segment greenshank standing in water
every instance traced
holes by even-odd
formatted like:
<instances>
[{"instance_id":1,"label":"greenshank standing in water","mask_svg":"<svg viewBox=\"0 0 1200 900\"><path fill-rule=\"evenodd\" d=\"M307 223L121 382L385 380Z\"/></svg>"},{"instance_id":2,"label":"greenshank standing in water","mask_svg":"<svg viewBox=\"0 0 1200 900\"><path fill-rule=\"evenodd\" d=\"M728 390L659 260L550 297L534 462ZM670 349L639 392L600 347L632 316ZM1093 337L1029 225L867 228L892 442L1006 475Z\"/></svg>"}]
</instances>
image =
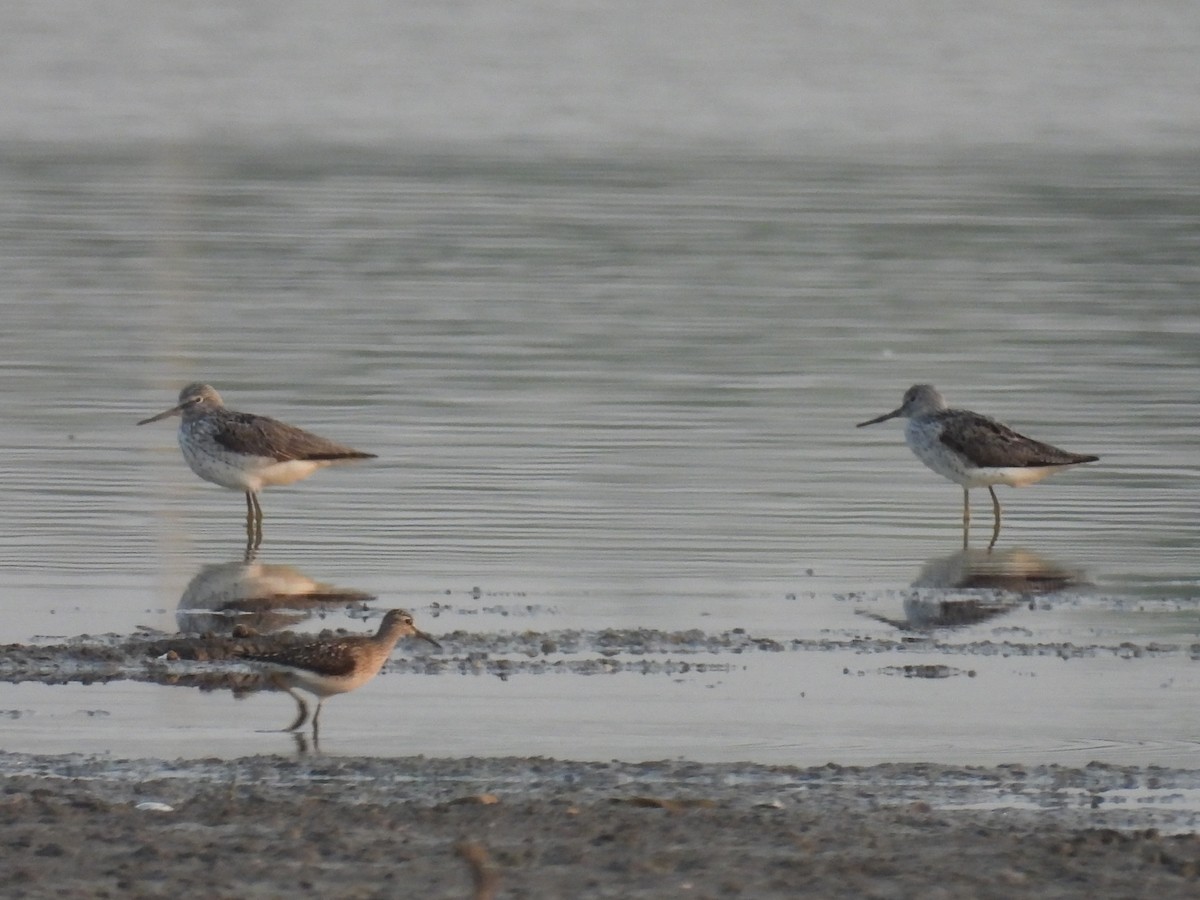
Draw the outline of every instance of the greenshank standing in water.
<instances>
[{"instance_id":1,"label":"greenshank standing in water","mask_svg":"<svg viewBox=\"0 0 1200 900\"><path fill-rule=\"evenodd\" d=\"M987 486L993 503L994 526L990 547L996 543L1001 527L1001 508L993 487L998 484L1020 487L1032 484L1069 467L1098 460L1097 456L1072 453L1027 437L991 418L971 411L948 408L942 396L931 384L917 384L907 390L900 408L857 425L863 427L899 417L908 419L905 431L906 442L912 451L927 467L963 487L964 547L970 520L969 488Z\"/></svg>"},{"instance_id":2,"label":"greenshank standing in water","mask_svg":"<svg viewBox=\"0 0 1200 900\"><path fill-rule=\"evenodd\" d=\"M193 383L182 389L177 406L137 423L143 425L176 415L181 416L178 441L186 462L199 477L223 487L245 492L247 507L247 531L249 546L256 549L261 543L263 515L258 495L264 487L290 484L308 477L321 468L340 462L374 458L374 454L359 451L265 416L234 411L226 407L217 391L207 384Z\"/></svg>"}]
</instances>

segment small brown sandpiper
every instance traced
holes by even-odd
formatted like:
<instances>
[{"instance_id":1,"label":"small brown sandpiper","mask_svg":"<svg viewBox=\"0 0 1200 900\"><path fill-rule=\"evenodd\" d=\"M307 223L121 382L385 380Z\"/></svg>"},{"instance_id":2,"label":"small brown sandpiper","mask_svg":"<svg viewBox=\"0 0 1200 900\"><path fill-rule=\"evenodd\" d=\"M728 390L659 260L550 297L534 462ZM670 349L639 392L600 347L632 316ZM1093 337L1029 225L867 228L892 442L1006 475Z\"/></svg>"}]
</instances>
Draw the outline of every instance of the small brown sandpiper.
<instances>
[{"instance_id":1,"label":"small brown sandpiper","mask_svg":"<svg viewBox=\"0 0 1200 900\"><path fill-rule=\"evenodd\" d=\"M304 690L316 696L318 701L312 720L314 735L317 730L321 706L326 698L357 689L375 677L388 659L397 642L403 637L417 637L439 648L440 644L428 634L416 628L412 615L404 609L393 609L386 613L375 635L354 635L316 641L267 653L244 653L242 658L261 665L266 669L268 679L293 696L299 707L297 719L284 731L293 731L303 726L308 716L308 706L295 690Z\"/></svg>"}]
</instances>

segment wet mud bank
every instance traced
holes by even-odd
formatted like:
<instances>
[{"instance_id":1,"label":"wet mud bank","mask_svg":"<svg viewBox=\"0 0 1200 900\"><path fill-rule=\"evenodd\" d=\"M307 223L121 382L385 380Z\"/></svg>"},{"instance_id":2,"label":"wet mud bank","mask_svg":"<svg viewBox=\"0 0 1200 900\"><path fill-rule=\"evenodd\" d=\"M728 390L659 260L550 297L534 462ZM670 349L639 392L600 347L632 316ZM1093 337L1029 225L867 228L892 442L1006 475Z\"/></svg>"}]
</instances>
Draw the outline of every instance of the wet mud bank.
<instances>
[{"instance_id":1,"label":"wet mud bank","mask_svg":"<svg viewBox=\"0 0 1200 900\"><path fill-rule=\"evenodd\" d=\"M906 763L801 768L740 763L570 761L540 758L322 757L303 735L295 735L297 755L186 760L0 753L0 845L6 849L0 891L4 897L264 897L297 896L459 898L870 897L1194 897L1200 892L1200 771L1144 765L1006 766L980 767ZM945 630L922 631L909 623L886 637L836 632L813 638L763 638L744 630L568 629L504 633L438 632L442 652L394 656L384 673L524 675L722 671L765 655L822 653L873 660L880 674L922 679L970 678L986 658L1194 662L1200 645L1183 641L1046 641L1006 628L977 640L951 640ZM239 657L314 637L234 627L231 631L84 636L0 647L0 681L51 684L128 680L236 691L262 689L263 676Z\"/></svg>"},{"instance_id":2,"label":"wet mud bank","mask_svg":"<svg viewBox=\"0 0 1200 900\"><path fill-rule=\"evenodd\" d=\"M901 896L998 897L1195 896L1200 889L1200 846L1194 812L1171 812L1170 797L1200 789L1200 777L1187 771L1132 767L955 767L928 765L799 768L682 762L590 763L533 758L478 759L270 757L174 762L0 753L0 841L7 849L3 894L10 897L269 897L273 896L406 897L897 897Z\"/></svg>"},{"instance_id":3,"label":"wet mud bank","mask_svg":"<svg viewBox=\"0 0 1200 900\"><path fill-rule=\"evenodd\" d=\"M711 634L699 629L676 631L645 628L590 630L572 629L497 633L456 630L437 634L442 651L394 657L384 666L384 673L496 675L568 673L586 675L626 671L665 674L726 669L750 655L784 653L841 653L850 656L899 657L933 654L956 661L958 665L898 665L895 671L908 677L945 677L951 674L971 675L970 658L1007 657L1048 657L1064 659L1177 657L1200 661L1200 644L1189 642L1050 642L1013 639L947 640L936 631L898 634L894 637L844 635L785 639L756 636L741 628ZM205 688L255 690L264 686L261 674L241 658L247 654L269 653L314 640L359 632L342 628L325 630L317 635L287 631L267 633L240 626L227 633L166 633L144 630L135 634L81 635L59 643L8 644L0 648L0 681L53 684L129 680Z\"/></svg>"}]
</instances>

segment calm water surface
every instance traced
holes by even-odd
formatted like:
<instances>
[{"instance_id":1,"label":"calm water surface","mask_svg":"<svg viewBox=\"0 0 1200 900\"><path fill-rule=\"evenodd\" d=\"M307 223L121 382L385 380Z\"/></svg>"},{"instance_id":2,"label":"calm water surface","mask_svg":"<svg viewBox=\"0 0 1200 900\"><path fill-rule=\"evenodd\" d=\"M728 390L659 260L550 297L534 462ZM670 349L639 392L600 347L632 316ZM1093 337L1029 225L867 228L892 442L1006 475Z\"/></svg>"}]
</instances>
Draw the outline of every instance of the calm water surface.
<instances>
[{"instance_id":1,"label":"calm water surface","mask_svg":"<svg viewBox=\"0 0 1200 900\"><path fill-rule=\"evenodd\" d=\"M1200 350L1199 190L1184 189L1195 159L1021 159L936 165L739 161L555 161L226 158L198 160L9 159L4 167L7 294L3 354L8 397L4 426L8 479L3 559L19 614L4 618L10 638L27 638L48 605L84 610L83 630L118 626L105 617L162 606L164 588L182 588L197 566L240 553L242 499L198 481L181 462L171 423L135 429L133 422L170 405L186 380L211 380L234 407L268 413L379 453L380 460L266 494L266 557L402 596L408 578L443 585L690 581L771 582L787 585L810 569L853 586L904 584L926 560L957 548L961 494L910 457L898 423L857 431L853 423L895 407L909 383L931 380L950 398L1064 447L1101 454L1102 462L1023 491L1001 491L1008 513L1002 541L1084 567L1102 588L1142 596L1194 596L1197 495L1195 392ZM978 540L987 538L987 498L977 499Z\"/></svg>"},{"instance_id":2,"label":"calm water surface","mask_svg":"<svg viewBox=\"0 0 1200 900\"><path fill-rule=\"evenodd\" d=\"M170 423L135 428L193 379L213 382L233 407L272 415L380 455L378 460L265 494L266 540L259 560L288 583L319 581L376 595L375 607L409 606L433 632L633 628L744 630L781 641L892 637L929 626L906 588L961 597L960 513L960 492L911 457L898 422L858 431L853 424L895 408L910 383L935 382L950 400L1102 461L1021 491L1001 489L1006 524L987 576L1075 587L940 635L941 650L879 657L843 652L713 654L714 670L644 676L384 677L327 710L326 752L523 754L761 760L1144 761L1194 765L1200 545L1200 157L1194 76L1200 15L1168 2L1126 21L1055 1L946 13L860 0L798 19L794 4L687 4L664 30L631 5L593 22L575 5L516 4L465 19L457 5L356 3L354 15L275 15L271 4L209 4L191 11L126 0L96 22L89 3L0 10L0 369L5 387L0 425L0 642L55 641L80 634L178 628L204 574L241 561L243 499L199 480L182 463ZM116 682L105 686L0 685L5 749L201 755L283 751L288 740L255 732L288 719L290 701ZM985 643L1100 648L1072 659L988 655ZM958 677L913 680L895 672L907 663L954 667ZM977 496L973 548L986 545L991 511Z\"/></svg>"},{"instance_id":3,"label":"calm water surface","mask_svg":"<svg viewBox=\"0 0 1200 900\"><path fill-rule=\"evenodd\" d=\"M148 627L174 631L179 598L202 567L241 558L243 500L197 480L181 461L171 425L133 427L194 378L214 382L233 406L275 415L380 454L378 461L266 494L265 562L414 608L432 628L745 628L773 638L892 634L901 590L959 549L959 490L925 470L903 445L900 425L857 431L853 423L895 407L910 382L932 380L951 398L1067 448L1101 454L1102 462L1023 491L1001 491L1007 514L999 550L1079 573L1095 599L1024 614L1047 641L1196 640L1198 478L1195 405L1200 339L1196 159L1139 156L848 163L836 160L431 158L309 152L259 158L252 154L54 157L11 154L3 161L6 379L3 641L25 641ZM591 716L633 690L646 717L682 698L699 705L687 718L701 728L724 701L754 712L701 742L677 721L657 739L635 724L613 729L603 752L777 759L1026 756L1165 743L1169 760L1195 736L1130 686L1148 683L1182 705L1195 687L1195 665L1185 651L1151 664L1073 662L1062 686L1059 661L996 663L951 688L972 705L988 680L1027 679L997 733L934 729L920 712L943 688L906 679L846 676L844 659L758 658L721 677L517 678L515 686L476 679L381 679L376 697L446 695L469 705L506 690L557 723ZM212 695L116 684L64 701L73 713L143 695L192 718L196 753L278 750L244 728L210 735ZM530 746L524 717L461 741L385 742L419 752L587 752L586 742ZM74 733L47 713L19 718L20 749L72 746ZM1130 700L1118 728L1109 698L1086 714L1100 666ZM60 689L20 686L5 706L31 711ZM450 622L428 619L433 601L488 615ZM800 696L823 728L795 733ZM975 545L987 541L987 496L977 499ZM121 748L119 715L110 734L78 745ZM1053 726L1039 732L1028 716L1041 703ZM997 636L986 623L966 631L963 642ZM1088 723L1063 729L1063 701ZM847 705L858 712L841 728L830 724ZM83 732L107 734L91 715Z\"/></svg>"}]
</instances>

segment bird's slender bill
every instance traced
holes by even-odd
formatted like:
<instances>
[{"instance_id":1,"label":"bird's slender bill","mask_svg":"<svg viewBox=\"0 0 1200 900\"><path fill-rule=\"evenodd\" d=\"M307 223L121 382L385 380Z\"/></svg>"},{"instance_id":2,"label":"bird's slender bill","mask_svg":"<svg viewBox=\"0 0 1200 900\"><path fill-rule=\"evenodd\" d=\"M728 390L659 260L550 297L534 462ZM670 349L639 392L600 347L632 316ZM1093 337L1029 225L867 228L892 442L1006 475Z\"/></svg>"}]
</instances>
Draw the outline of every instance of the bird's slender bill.
<instances>
[{"instance_id":1,"label":"bird's slender bill","mask_svg":"<svg viewBox=\"0 0 1200 900\"><path fill-rule=\"evenodd\" d=\"M184 405L182 403L163 412L135 423L139 426L155 422L181 413Z\"/></svg>"},{"instance_id":2,"label":"bird's slender bill","mask_svg":"<svg viewBox=\"0 0 1200 900\"><path fill-rule=\"evenodd\" d=\"M899 416L902 411L903 407L901 407L891 412L857 424L856 427L862 427L882 422Z\"/></svg>"},{"instance_id":3,"label":"bird's slender bill","mask_svg":"<svg viewBox=\"0 0 1200 900\"><path fill-rule=\"evenodd\" d=\"M441 650L442 645L428 634L413 627L414 635L430 643Z\"/></svg>"}]
</instances>

